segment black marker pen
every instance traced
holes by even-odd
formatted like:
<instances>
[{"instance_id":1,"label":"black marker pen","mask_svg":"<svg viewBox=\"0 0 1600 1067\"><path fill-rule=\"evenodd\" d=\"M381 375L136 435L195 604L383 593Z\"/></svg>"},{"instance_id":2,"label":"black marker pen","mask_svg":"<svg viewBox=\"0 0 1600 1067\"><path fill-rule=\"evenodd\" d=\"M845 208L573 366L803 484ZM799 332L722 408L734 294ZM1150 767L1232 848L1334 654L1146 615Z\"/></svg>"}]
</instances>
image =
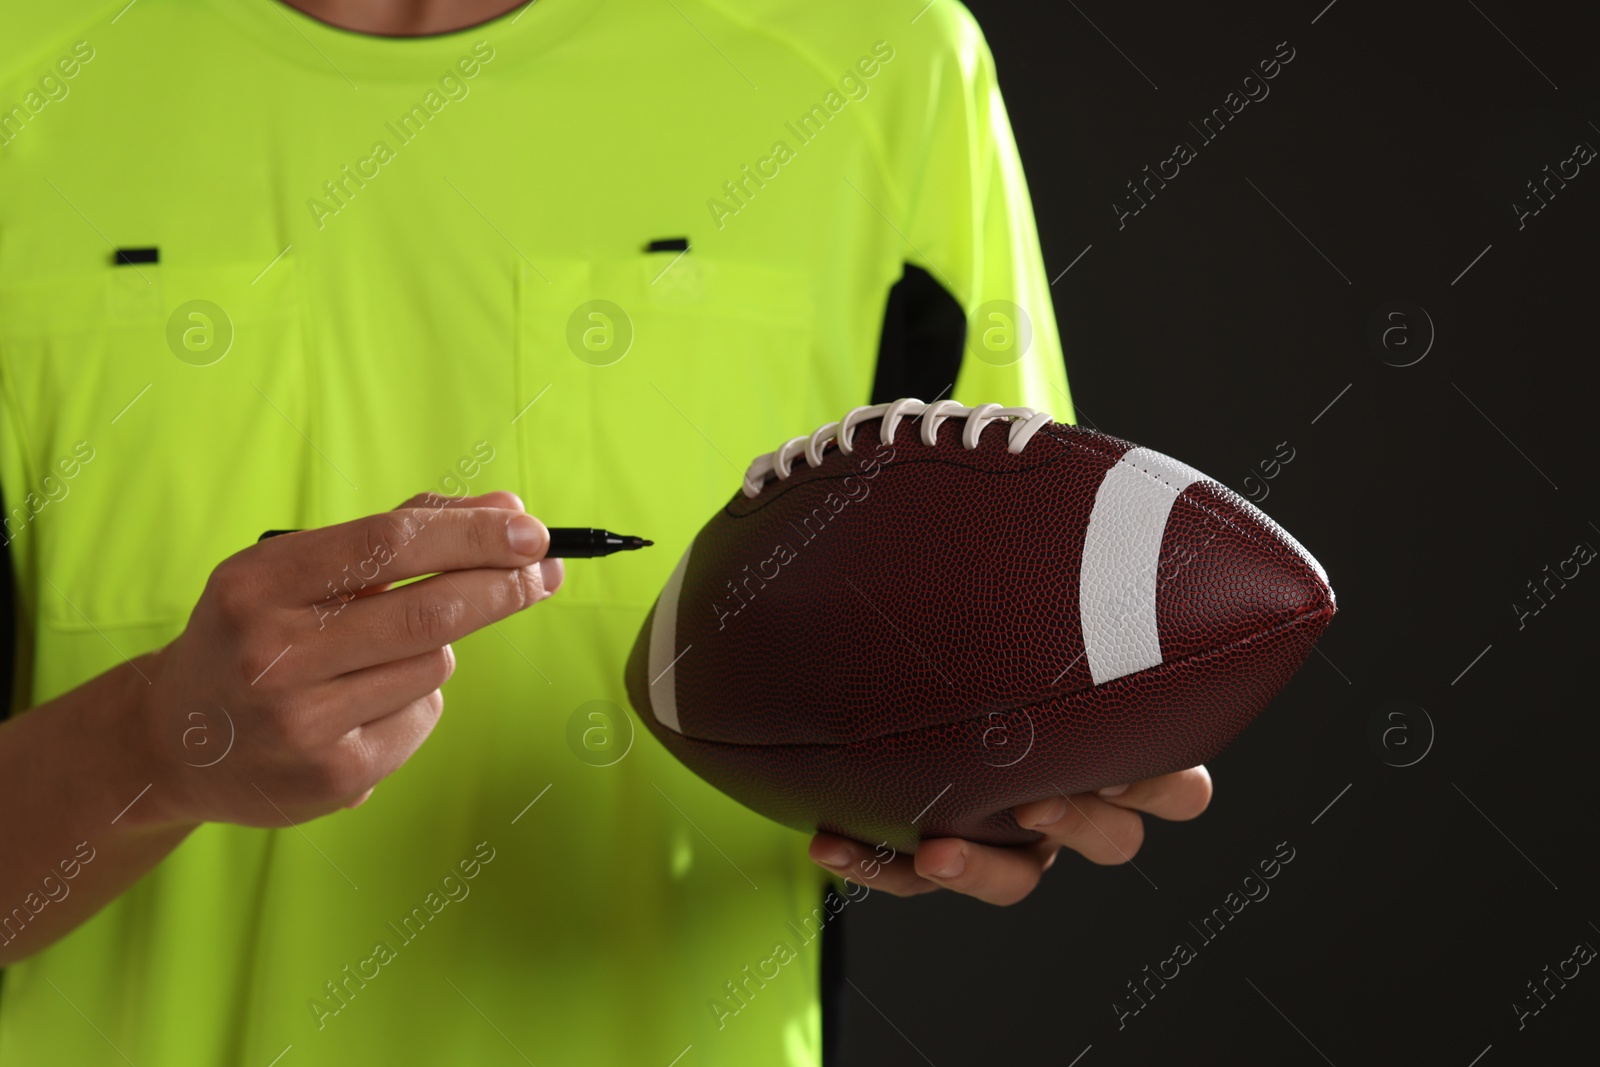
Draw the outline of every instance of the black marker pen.
<instances>
[{"instance_id":1,"label":"black marker pen","mask_svg":"<svg viewBox=\"0 0 1600 1067\"><path fill-rule=\"evenodd\" d=\"M589 558L609 555L621 551L631 551L653 545L653 541L630 535L620 535L605 530L588 528L550 528L550 544L544 558ZM300 531L291 529L266 531L258 538L258 542L271 537Z\"/></svg>"}]
</instances>

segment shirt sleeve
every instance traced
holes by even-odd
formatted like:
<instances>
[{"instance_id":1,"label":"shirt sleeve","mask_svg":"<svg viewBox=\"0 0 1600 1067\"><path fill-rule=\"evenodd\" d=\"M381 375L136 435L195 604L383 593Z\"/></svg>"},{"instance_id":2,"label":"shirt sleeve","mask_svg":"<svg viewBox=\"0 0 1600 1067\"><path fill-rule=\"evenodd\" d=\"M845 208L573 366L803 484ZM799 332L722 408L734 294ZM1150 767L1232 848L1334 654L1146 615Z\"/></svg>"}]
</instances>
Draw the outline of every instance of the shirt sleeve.
<instances>
[{"instance_id":1,"label":"shirt sleeve","mask_svg":"<svg viewBox=\"0 0 1600 1067\"><path fill-rule=\"evenodd\" d=\"M1026 181L989 48L972 16L956 2L937 0L925 15L935 23L926 30L941 35L940 60L929 69L930 105L920 150L909 175L910 208L905 234L913 262L929 271L961 304L967 315L967 341L952 397L968 406L988 402L1029 406L1050 412L1058 422L1075 422L1067 383L1063 355Z\"/></svg>"}]
</instances>

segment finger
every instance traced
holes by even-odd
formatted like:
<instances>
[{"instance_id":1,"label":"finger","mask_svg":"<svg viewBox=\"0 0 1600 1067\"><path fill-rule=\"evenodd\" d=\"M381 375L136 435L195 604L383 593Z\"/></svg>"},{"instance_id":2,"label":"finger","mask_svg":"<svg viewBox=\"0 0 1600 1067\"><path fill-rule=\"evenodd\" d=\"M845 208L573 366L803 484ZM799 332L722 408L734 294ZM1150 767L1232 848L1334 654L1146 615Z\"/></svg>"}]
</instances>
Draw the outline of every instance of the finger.
<instances>
[{"instance_id":1,"label":"finger","mask_svg":"<svg viewBox=\"0 0 1600 1067\"><path fill-rule=\"evenodd\" d=\"M440 506L455 507L483 507L525 512L523 501L517 494L507 491L493 491L481 495L455 498L445 497L431 491L417 494L399 505L396 510L411 508L436 508ZM386 591L393 587L393 581L376 582L347 595L341 592L337 598L345 601ZM544 568L547 589L552 591L559 586L561 579L560 564L555 563L558 572L552 584L549 566Z\"/></svg>"},{"instance_id":2,"label":"finger","mask_svg":"<svg viewBox=\"0 0 1600 1067\"><path fill-rule=\"evenodd\" d=\"M317 690L314 710L306 714L315 716L315 721L303 724L313 741L331 742L357 728L376 721L440 688L454 673L456 658L451 646L446 644L411 657L349 672L333 679Z\"/></svg>"},{"instance_id":3,"label":"finger","mask_svg":"<svg viewBox=\"0 0 1600 1067\"><path fill-rule=\"evenodd\" d=\"M336 625L325 626L322 665L334 676L415 656L433 650L519 612L550 595L543 582L542 563L519 567L446 572L341 606Z\"/></svg>"},{"instance_id":4,"label":"finger","mask_svg":"<svg viewBox=\"0 0 1600 1067\"><path fill-rule=\"evenodd\" d=\"M436 510L443 507L487 507L525 512L525 506L518 494L501 490L475 496L449 497L430 491L416 494L397 505L393 510L424 509ZM305 530L285 530L276 532L279 538L309 532ZM354 595L364 595L366 591Z\"/></svg>"},{"instance_id":5,"label":"finger","mask_svg":"<svg viewBox=\"0 0 1600 1067\"><path fill-rule=\"evenodd\" d=\"M546 558L539 562L538 567L543 587L547 594L553 594L563 585L565 572L563 558Z\"/></svg>"},{"instance_id":6,"label":"finger","mask_svg":"<svg viewBox=\"0 0 1600 1067\"><path fill-rule=\"evenodd\" d=\"M253 550L261 563L274 569L265 582L279 604L296 606L309 602L322 609L335 608L374 583L390 583L441 572L491 567L512 568L542 560L550 542L547 528L535 517L503 508L473 507L422 507L396 510L264 542Z\"/></svg>"},{"instance_id":7,"label":"finger","mask_svg":"<svg viewBox=\"0 0 1600 1067\"><path fill-rule=\"evenodd\" d=\"M1213 790L1211 776L1203 765L1186 770L1131 784L1120 790L1113 787L1099 791L1097 795L1115 806L1145 812L1167 820L1183 821L1195 818L1203 812L1209 804Z\"/></svg>"},{"instance_id":8,"label":"finger","mask_svg":"<svg viewBox=\"0 0 1600 1067\"><path fill-rule=\"evenodd\" d=\"M437 724L443 709L443 696L436 690L406 706L357 729L355 740L363 753L368 773L368 783L362 791L368 791L378 782L392 774L418 750Z\"/></svg>"},{"instance_id":9,"label":"finger","mask_svg":"<svg viewBox=\"0 0 1600 1067\"><path fill-rule=\"evenodd\" d=\"M920 877L906 857L898 855L887 861L880 860L875 851L860 843L833 834L821 833L813 837L809 852L813 861L834 874L895 896L913 896L935 891L940 887Z\"/></svg>"},{"instance_id":10,"label":"finger","mask_svg":"<svg viewBox=\"0 0 1600 1067\"><path fill-rule=\"evenodd\" d=\"M314 748L288 770L287 778L298 777L317 806L331 800L343 806L356 806L381 780L394 772L420 747L436 724L443 707L442 693L434 691L366 725L350 731L331 744ZM288 805L291 814L297 810L295 805Z\"/></svg>"},{"instance_id":11,"label":"finger","mask_svg":"<svg viewBox=\"0 0 1600 1067\"><path fill-rule=\"evenodd\" d=\"M1142 844L1144 833L1142 820L1136 812L1115 805L1090 794L1079 794L1071 797L1055 797L1021 806L1012 812L1019 825L1042 832L1050 842L1077 852L1096 864L1118 864L1130 861Z\"/></svg>"},{"instance_id":12,"label":"finger","mask_svg":"<svg viewBox=\"0 0 1600 1067\"><path fill-rule=\"evenodd\" d=\"M943 887L1000 906L1007 906L1023 899L1039 884L1045 859L1036 848L999 848L951 838L922 841L915 856L915 868L922 877Z\"/></svg>"}]
</instances>

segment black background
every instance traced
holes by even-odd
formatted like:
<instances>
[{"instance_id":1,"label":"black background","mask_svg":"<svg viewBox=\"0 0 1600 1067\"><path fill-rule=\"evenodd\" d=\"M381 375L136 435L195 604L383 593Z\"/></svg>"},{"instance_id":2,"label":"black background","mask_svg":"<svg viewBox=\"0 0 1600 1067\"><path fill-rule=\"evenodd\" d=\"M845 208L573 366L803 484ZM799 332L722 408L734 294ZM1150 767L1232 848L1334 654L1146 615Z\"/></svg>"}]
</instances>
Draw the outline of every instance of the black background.
<instances>
[{"instance_id":1,"label":"black background","mask_svg":"<svg viewBox=\"0 0 1600 1067\"><path fill-rule=\"evenodd\" d=\"M1600 965L1587 966L1520 1027L1513 1003L1584 941L1598 947L1594 663L1600 562L1590 564L1519 624L1515 603L1538 607L1525 586L1600 539L1595 450L1590 445L1600 164L1587 166L1520 228L1512 205L1581 141L1600 148L1595 26L1566 5L1333 3L1189 5L1056 4L971 0L991 44L1029 178L1080 421L1179 457L1257 499L1328 567L1341 611L1296 680L1212 767L1217 789L1211 809L1193 824L1153 824L1133 867L1098 868L1066 853L1029 900L1004 910L946 893L900 901L879 893L852 907L846 928L846 1063L1035 1063L1504 1064L1594 1060ZM1190 130L1285 40L1296 56L1211 144ZM1191 930L1283 842L1295 859L1209 944ZM1183 139L1199 156L1120 229L1112 204ZM1402 322L1413 347L1385 351L1368 343L1368 320L1393 300L1425 308L1437 338L1420 363L1396 368L1425 349L1427 325L1414 311ZM1198 955L1121 1027L1112 1002L1139 1007L1125 988L1183 941ZM1384 750L1369 742L1369 724L1396 700L1424 709L1436 736L1413 710ZM1260 475L1283 441L1295 454L1269 481Z\"/></svg>"}]
</instances>

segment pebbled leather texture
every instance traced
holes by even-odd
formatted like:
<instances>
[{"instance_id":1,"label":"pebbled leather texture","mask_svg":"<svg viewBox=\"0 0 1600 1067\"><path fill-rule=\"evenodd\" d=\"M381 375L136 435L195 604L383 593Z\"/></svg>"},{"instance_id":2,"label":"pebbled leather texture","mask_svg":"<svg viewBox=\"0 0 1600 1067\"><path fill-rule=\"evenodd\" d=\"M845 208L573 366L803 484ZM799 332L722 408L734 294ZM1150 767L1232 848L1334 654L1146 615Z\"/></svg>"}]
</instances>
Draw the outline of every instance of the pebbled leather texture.
<instances>
[{"instance_id":1,"label":"pebbled leather texture","mask_svg":"<svg viewBox=\"0 0 1600 1067\"><path fill-rule=\"evenodd\" d=\"M961 446L964 419L951 418L930 447L913 419L902 422L892 443L879 442L879 419L858 425L851 456L830 444L816 469L799 459L788 479L769 482L753 500L738 493L697 535L675 592L671 642L652 636L660 601L645 623L627 667L629 697L648 728L685 764L733 798L786 825L910 849L922 837L958 836L994 844L1019 844L1040 836L1017 827L1009 812L1017 804L1172 772L1210 759L1261 711L1299 666L1335 611L1321 567L1291 538L1240 496L1181 463L1093 431L1051 424L1016 455L1007 450L1007 423L986 426L974 451Z\"/></svg>"}]
</instances>

